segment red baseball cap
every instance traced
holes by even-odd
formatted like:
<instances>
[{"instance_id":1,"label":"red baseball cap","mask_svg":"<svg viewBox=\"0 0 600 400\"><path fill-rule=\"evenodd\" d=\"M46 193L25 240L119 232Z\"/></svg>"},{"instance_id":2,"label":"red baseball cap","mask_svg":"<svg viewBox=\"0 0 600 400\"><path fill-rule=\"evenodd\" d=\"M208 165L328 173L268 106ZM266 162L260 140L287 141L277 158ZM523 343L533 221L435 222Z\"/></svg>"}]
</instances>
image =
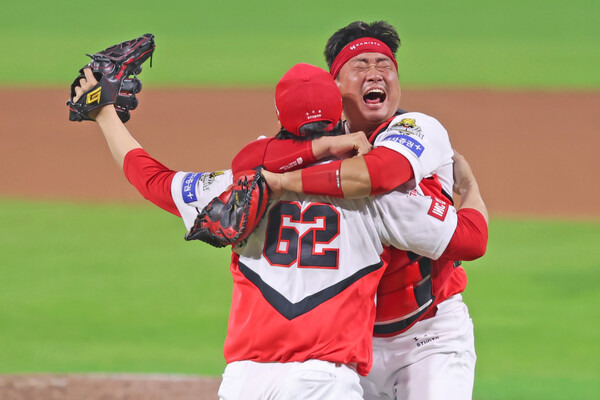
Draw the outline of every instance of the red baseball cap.
<instances>
[{"instance_id":1,"label":"red baseball cap","mask_svg":"<svg viewBox=\"0 0 600 400\"><path fill-rule=\"evenodd\" d=\"M306 123L317 121L325 121L330 122L332 130L341 118L342 110L342 100L340 90L329 72L310 64L300 63L295 65L285 73L276 86L275 99L275 104L278 117L283 127L288 131L300 137L299 128Z\"/></svg>"}]
</instances>

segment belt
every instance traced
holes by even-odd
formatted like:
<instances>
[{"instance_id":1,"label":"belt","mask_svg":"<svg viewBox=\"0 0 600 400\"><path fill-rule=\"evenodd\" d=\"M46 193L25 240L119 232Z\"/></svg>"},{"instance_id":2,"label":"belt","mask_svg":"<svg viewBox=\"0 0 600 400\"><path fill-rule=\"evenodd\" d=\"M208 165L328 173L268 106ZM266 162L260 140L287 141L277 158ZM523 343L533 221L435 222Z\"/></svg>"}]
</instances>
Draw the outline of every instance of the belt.
<instances>
[{"instance_id":1,"label":"belt","mask_svg":"<svg viewBox=\"0 0 600 400\"><path fill-rule=\"evenodd\" d=\"M433 301L430 305L407 317L402 319L388 322L378 323L374 326L374 336L380 336L384 337L397 335L409 329L414 323L431 318L436 315L437 309L437 305L432 305Z\"/></svg>"}]
</instances>

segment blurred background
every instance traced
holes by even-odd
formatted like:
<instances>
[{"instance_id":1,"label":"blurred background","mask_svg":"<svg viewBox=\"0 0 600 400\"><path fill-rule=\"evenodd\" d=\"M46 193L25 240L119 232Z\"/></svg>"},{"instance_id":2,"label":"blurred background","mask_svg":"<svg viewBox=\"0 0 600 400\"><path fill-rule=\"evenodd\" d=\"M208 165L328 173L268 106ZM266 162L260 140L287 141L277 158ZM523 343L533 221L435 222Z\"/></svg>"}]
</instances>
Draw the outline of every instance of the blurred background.
<instances>
[{"instance_id":1,"label":"blurred background","mask_svg":"<svg viewBox=\"0 0 600 400\"><path fill-rule=\"evenodd\" d=\"M237 0L219 4L194 1L171 1L168 6L156 0L78 4L63 1L4 2L0 8L0 136L0 374L110 372L180 374L219 376L225 365L222 354L231 290L227 251L183 242L184 228L178 219L153 207L138 195L115 165L94 123L69 123L65 105L70 85L89 54L148 32L155 34L157 46L151 66L144 64L139 108L127 125L150 153L174 169L205 170L224 168L245 142L278 129L273 107L274 84L297 61L325 67L323 47L330 34L354 20L386 20L398 29L402 42L398 55L403 107L430 113L446 125L454 145L468 157L478 178L492 217L487 256L465 265L470 281L464 296L474 319L478 357L474 399L600 399L599 226L598 107L600 103L600 3L591 0L555 1L378 1L285 2L268 0L255 4ZM214 119L221 125L215 133Z\"/></svg>"}]
</instances>

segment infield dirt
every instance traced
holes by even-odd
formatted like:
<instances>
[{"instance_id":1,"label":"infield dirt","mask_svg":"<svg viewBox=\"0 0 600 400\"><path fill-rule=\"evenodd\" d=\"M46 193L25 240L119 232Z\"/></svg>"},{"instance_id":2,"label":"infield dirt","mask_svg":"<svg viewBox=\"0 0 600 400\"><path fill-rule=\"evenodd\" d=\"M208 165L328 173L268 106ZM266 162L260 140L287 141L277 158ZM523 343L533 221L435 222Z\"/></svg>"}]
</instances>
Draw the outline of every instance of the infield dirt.
<instances>
[{"instance_id":1,"label":"infield dirt","mask_svg":"<svg viewBox=\"0 0 600 400\"><path fill-rule=\"evenodd\" d=\"M597 180L600 170L597 153L600 146L599 126L600 92L540 92L429 90L404 89L402 108L428 113L439 119L448 130L454 147L467 157L478 179L491 216L521 216L598 219L600 190ZM56 90L6 90L0 90L0 118L2 129L0 196L21 198L90 201L144 202L115 165L97 126L93 122L69 123L65 102L69 93ZM232 158L245 144L261 135L272 136L279 128L275 114L272 90L245 90L225 89L203 90L146 90L140 93L140 103L127 126L149 153L172 169L202 171L228 168Z\"/></svg>"},{"instance_id":2,"label":"infield dirt","mask_svg":"<svg viewBox=\"0 0 600 400\"><path fill-rule=\"evenodd\" d=\"M600 144L599 126L600 92L528 92L469 90L427 90L405 89L402 98L402 108L434 115L448 130L454 147L467 157L478 179L483 195L492 217L498 216L599 220L600 168L597 155ZM74 123L68 121L67 92L56 90L21 90L1 89L0 94L0 132L2 136L0 151L0 197L21 198L39 200L145 203L116 166L96 125L92 122ZM261 135L272 136L279 128L274 110L273 89L145 90L140 95L140 106L133 113L128 128L150 154L174 170L203 171L228 168L232 158L245 144ZM0 399L171 399L175 400L215 398L219 379L124 376L78 376L60 375L12 376L0 376Z\"/></svg>"}]
</instances>

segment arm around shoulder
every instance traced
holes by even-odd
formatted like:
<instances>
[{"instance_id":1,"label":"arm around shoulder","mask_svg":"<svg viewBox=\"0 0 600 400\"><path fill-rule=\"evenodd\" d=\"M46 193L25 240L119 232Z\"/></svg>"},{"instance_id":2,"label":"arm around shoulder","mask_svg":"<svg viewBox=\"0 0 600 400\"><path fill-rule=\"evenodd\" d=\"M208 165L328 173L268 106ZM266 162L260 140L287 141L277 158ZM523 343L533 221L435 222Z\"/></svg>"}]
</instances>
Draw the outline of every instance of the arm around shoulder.
<instances>
[{"instance_id":1,"label":"arm around shoulder","mask_svg":"<svg viewBox=\"0 0 600 400\"><path fill-rule=\"evenodd\" d=\"M455 178L454 190L460 197L460 206L457 213L458 217L457 226L452 238L445 251L443 257L448 259L470 261L482 257L485 253L487 248L489 217L486 206L480 193L479 187L471 169L465 158L460 154L455 151L454 160L454 180Z\"/></svg>"}]
</instances>

